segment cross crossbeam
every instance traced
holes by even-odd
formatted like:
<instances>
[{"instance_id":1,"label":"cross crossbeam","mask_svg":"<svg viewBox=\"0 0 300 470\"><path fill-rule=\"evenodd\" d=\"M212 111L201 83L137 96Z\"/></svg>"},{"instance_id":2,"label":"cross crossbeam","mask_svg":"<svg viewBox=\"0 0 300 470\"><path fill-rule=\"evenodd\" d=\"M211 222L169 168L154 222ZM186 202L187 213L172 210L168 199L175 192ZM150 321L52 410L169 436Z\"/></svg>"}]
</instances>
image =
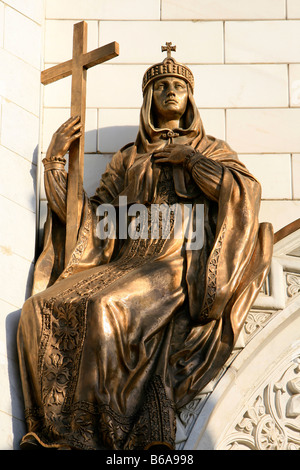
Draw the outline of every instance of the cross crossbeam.
<instances>
[{"instance_id":1,"label":"cross crossbeam","mask_svg":"<svg viewBox=\"0 0 300 470\"><path fill-rule=\"evenodd\" d=\"M108 44L92 51L84 54L81 57L81 63L82 67L88 69L96 65L100 64L117 56L119 52L119 46L117 42L112 42ZM72 75L73 64L73 60L71 59L65 62L54 66L41 72L41 83L45 85L49 84L66 77Z\"/></svg>"}]
</instances>

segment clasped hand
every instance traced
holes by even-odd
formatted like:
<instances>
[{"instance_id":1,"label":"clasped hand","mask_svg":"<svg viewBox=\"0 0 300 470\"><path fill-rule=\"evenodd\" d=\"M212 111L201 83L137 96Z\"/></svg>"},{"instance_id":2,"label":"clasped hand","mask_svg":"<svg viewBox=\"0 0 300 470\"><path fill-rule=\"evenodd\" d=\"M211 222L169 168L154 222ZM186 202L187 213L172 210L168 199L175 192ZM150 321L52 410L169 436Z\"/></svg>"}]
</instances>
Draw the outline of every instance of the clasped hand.
<instances>
[{"instance_id":1,"label":"clasped hand","mask_svg":"<svg viewBox=\"0 0 300 470\"><path fill-rule=\"evenodd\" d=\"M194 149L190 145L174 144L170 144L162 149L157 150L152 153L153 158L154 158L156 163L165 163L177 165L183 165L185 162L187 157L192 153Z\"/></svg>"}]
</instances>

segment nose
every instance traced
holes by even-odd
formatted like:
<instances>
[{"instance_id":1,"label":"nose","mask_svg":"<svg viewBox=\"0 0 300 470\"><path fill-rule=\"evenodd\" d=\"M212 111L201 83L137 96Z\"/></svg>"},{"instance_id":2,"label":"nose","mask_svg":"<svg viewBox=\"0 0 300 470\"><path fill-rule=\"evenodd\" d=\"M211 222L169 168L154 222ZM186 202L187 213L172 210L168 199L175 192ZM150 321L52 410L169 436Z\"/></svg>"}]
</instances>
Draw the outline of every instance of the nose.
<instances>
[{"instance_id":1,"label":"nose","mask_svg":"<svg viewBox=\"0 0 300 470\"><path fill-rule=\"evenodd\" d=\"M169 87L169 89L167 91L167 96L174 96L176 95L174 86L172 83Z\"/></svg>"}]
</instances>

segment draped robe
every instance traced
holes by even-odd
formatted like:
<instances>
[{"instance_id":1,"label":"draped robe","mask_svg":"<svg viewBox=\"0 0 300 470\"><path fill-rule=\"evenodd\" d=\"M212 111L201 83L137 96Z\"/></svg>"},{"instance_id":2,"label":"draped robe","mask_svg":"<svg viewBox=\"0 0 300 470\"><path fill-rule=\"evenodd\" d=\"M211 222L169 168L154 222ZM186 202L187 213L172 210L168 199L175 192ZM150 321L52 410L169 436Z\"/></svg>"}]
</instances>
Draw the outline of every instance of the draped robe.
<instances>
[{"instance_id":1,"label":"draped robe","mask_svg":"<svg viewBox=\"0 0 300 470\"><path fill-rule=\"evenodd\" d=\"M152 114L152 88L148 86L141 111L140 127L136 142L126 146L114 155L104 174L94 197L84 199L81 225L77 245L68 264L64 268L65 204L67 173L54 169L45 173L45 185L49 203L45 232L44 249L35 266L33 295L24 303L18 331L18 347L28 432L21 441L23 445L33 436L42 447L55 448L66 445L76 449L146 449L157 443L174 449L176 426L176 411L193 399L220 370L229 357L249 310L263 283L271 261L273 233L270 223L259 224L258 218L261 190L258 182L238 159L237 155L225 142L206 135L191 92L182 125L173 135L173 143L190 145L196 150L185 167L154 163L152 151L165 146L169 130L156 128ZM95 230L99 219L96 214L99 204L112 204L119 213L119 196L127 197L128 207L138 202L149 208L153 203L192 204L194 218L197 204L204 206L204 244L197 250L187 249L185 238L153 239L99 239Z\"/></svg>"}]
</instances>

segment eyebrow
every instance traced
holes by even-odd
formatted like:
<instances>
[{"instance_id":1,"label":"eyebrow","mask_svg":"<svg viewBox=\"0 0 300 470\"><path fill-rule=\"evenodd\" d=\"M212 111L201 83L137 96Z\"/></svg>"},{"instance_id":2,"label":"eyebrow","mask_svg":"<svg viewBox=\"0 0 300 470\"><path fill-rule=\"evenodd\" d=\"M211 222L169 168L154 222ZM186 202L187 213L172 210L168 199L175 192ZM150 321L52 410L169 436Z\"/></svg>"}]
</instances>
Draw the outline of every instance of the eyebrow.
<instances>
[{"instance_id":1,"label":"eyebrow","mask_svg":"<svg viewBox=\"0 0 300 470\"><path fill-rule=\"evenodd\" d=\"M169 82L165 79L160 79L156 81L155 84L155 85L160 84L168 83ZM179 79L175 79L175 83L183 84L186 85L186 82L183 80Z\"/></svg>"}]
</instances>

